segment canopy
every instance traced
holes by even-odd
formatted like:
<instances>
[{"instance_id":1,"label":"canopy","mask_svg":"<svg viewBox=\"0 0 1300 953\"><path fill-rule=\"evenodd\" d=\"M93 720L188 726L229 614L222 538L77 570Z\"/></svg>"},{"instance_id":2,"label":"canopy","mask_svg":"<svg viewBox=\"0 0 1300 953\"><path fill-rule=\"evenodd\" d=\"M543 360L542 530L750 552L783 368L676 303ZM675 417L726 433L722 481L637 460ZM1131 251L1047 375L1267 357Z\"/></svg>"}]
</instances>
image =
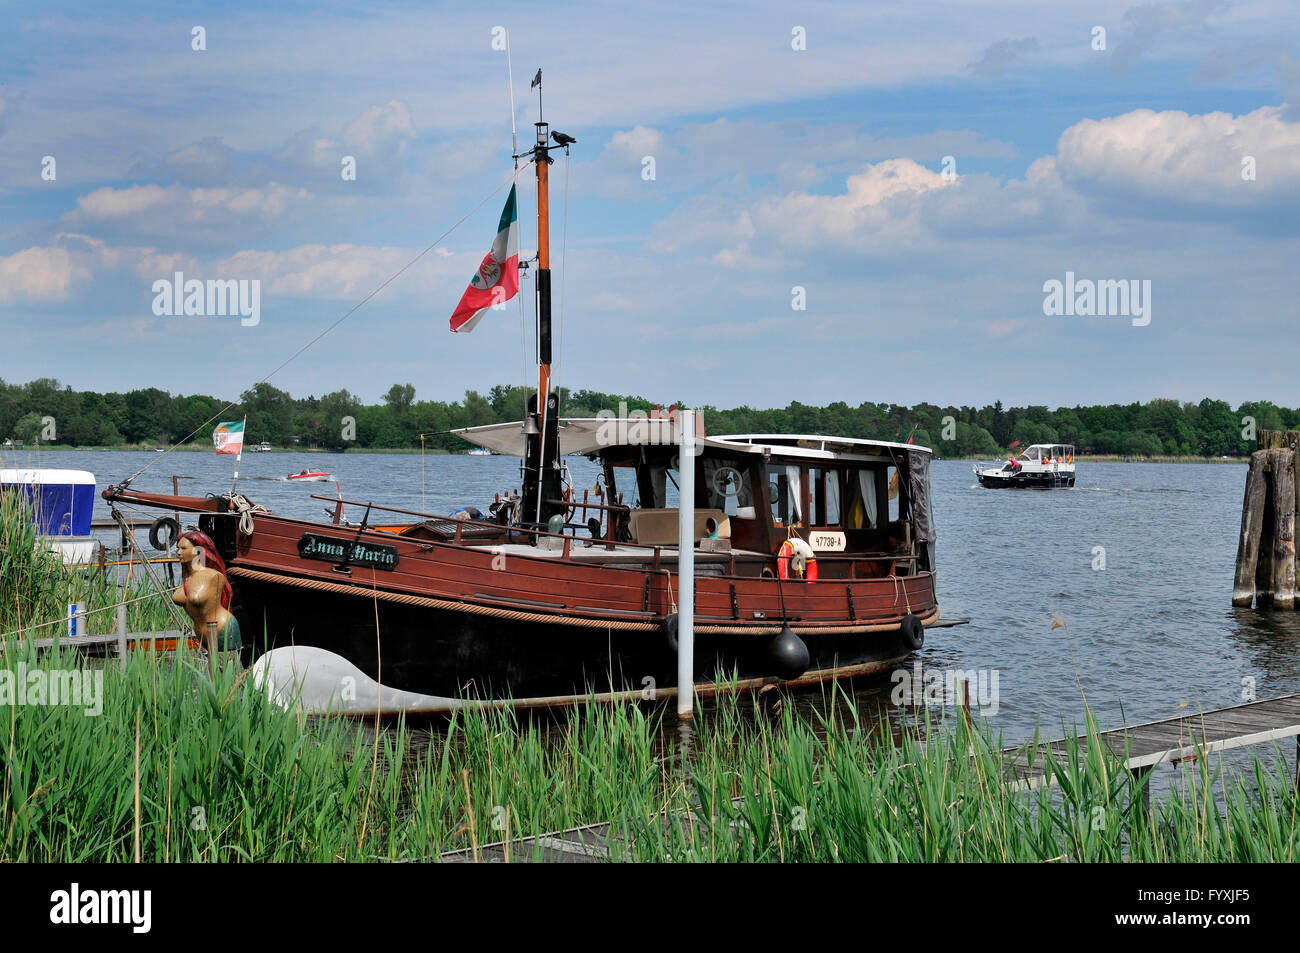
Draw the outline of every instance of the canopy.
<instances>
[{"instance_id":1,"label":"canopy","mask_svg":"<svg viewBox=\"0 0 1300 953\"><path fill-rule=\"evenodd\" d=\"M95 476L87 471L56 469L0 469L0 490L15 489L32 505L38 530L43 536L86 536L90 534L94 502Z\"/></svg>"},{"instance_id":2,"label":"canopy","mask_svg":"<svg viewBox=\"0 0 1300 953\"><path fill-rule=\"evenodd\" d=\"M680 444L680 432L675 422L665 418L609 418L561 418L558 427L561 455L578 454L586 455L621 446L641 446L645 445L676 446ZM520 421L455 429L449 431L468 441L498 453L520 457L525 456L526 438ZM696 436L697 447L710 447L742 453L758 453L761 448L712 438Z\"/></svg>"}]
</instances>

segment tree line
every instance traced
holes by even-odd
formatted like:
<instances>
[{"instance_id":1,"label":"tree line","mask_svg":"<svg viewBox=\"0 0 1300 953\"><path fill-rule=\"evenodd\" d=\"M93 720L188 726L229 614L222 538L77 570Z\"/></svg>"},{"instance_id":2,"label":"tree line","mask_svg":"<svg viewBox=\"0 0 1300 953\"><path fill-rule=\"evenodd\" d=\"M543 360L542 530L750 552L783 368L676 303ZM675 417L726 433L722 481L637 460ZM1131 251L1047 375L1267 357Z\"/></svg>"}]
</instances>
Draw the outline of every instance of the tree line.
<instances>
[{"instance_id":1,"label":"tree line","mask_svg":"<svg viewBox=\"0 0 1300 953\"><path fill-rule=\"evenodd\" d=\"M210 440L213 415L232 421L247 416L246 441L324 449L419 447L422 433L428 448L462 452L468 445L445 430L521 419L531 388L497 385L484 394L470 390L458 401L417 400L412 384L393 384L379 404L367 404L346 389L299 399L265 382L254 386L223 412L227 400L207 395L173 395L156 387L109 393L76 390L47 377L19 385L0 382L0 441L78 446L164 445L188 439L203 444ZM821 407L794 402L778 409L700 407L708 433L806 433L913 442L934 448L940 456L989 457L1032 443L1070 443L1080 452L1141 457L1160 455L1239 456L1254 450L1256 429L1300 429L1300 412L1265 401L1247 401L1234 409L1224 401L1207 398L1195 403L1160 398L1143 403L1064 407L1033 406L1004 408L1000 401L980 408L863 402L855 407L840 401ZM594 417L603 412L647 411L657 404L644 398L560 388L561 412L568 417Z\"/></svg>"}]
</instances>

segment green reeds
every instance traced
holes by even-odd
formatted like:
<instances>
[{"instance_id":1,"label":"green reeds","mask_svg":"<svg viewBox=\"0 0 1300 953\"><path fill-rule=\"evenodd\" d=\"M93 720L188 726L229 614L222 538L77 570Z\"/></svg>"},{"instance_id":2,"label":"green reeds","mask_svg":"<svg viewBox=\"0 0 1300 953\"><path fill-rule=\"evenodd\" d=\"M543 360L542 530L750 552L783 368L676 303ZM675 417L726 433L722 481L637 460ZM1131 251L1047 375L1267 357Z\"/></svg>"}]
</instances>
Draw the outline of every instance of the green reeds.
<instances>
[{"instance_id":1,"label":"green reeds","mask_svg":"<svg viewBox=\"0 0 1300 953\"><path fill-rule=\"evenodd\" d=\"M29 504L19 493L0 491L0 634L35 631L36 637L52 637L61 631L69 604L81 603L89 614L83 632L106 633L116 630L116 613L111 609L122 600L128 600L127 623L129 631L153 631L178 628L177 613L170 609L166 597L156 594L143 572L124 587L115 573L93 566L83 569L65 568L59 555L41 544Z\"/></svg>"},{"instance_id":2,"label":"green reeds","mask_svg":"<svg viewBox=\"0 0 1300 953\"><path fill-rule=\"evenodd\" d=\"M959 716L937 724L864 723L848 699L833 699L826 716L812 721L788 706L772 717L747 697L724 697L699 714L687 739L664 725L664 708L593 704L558 718L470 709L418 732L399 722L305 719L272 705L247 677L224 671L213 683L192 655L168 659L142 653L103 669L103 712L96 717L70 706L0 704L0 861L130 861L138 837L144 861L435 860L439 853L608 821L614 859L641 861L1294 861L1300 853L1295 786L1284 766L1271 773L1258 758L1251 773L1227 779L1204 757L1148 808L1135 781L1088 726L1088 738L1047 763L1054 784L1025 792L1005 784L1006 765L997 740ZM29 646L8 651L0 670L76 668L84 663L70 652L38 654ZM513 843L511 860L528 859L536 850Z\"/></svg>"}]
</instances>

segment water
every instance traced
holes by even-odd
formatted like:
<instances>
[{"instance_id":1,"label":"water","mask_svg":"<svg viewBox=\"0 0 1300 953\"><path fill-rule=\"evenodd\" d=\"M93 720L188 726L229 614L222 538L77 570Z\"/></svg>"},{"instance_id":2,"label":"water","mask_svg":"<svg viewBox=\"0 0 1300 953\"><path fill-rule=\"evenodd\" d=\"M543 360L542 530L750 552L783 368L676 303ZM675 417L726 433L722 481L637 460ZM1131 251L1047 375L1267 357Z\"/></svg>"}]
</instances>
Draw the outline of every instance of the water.
<instances>
[{"instance_id":1,"label":"water","mask_svg":"<svg viewBox=\"0 0 1300 953\"><path fill-rule=\"evenodd\" d=\"M1011 743L1031 737L1036 727L1055 737L1064 725L1081 725L1086 700L1106 728L1243 703L1246 678L1261 699L1300 690L1300 614L1232 609L1230 598L1245 471L1241 465L1080 463L1076 489L1044 492L979 489L967 461L936 461L932 469L938 530L939 597L944 616L970 618L972 624L927 632L925 648L914 658L925 670L972 669L997 674L997 710L984 718ZM272 453L244 455L238 489L275 512L319 520L328 504L309 495L336 493L334 483L292 484L280 478L303 469L329 471L340 483L345 497L441 514L469 504L486 511L495 493L519 487L518 461L508 457L426 456L423 495L420 455ZM100 489L150 463L155 465L132 484L138 490L170 492L172 473L178 474L183 495L228 490L234 460L209 453L63 452L7 456L1 463L86 469L96 473ZM883 676L852 683L858 701L890 712L891 678ZM568 460L578 490L594 485L597 466L581 458ZM817 688L794 699L804 709L819 705L823 692ZM1105 569L1093 569L1100 556L1095 547L1104 548ZM95 516L109 516L101 499Z\"/></svg>"}]
</instances>

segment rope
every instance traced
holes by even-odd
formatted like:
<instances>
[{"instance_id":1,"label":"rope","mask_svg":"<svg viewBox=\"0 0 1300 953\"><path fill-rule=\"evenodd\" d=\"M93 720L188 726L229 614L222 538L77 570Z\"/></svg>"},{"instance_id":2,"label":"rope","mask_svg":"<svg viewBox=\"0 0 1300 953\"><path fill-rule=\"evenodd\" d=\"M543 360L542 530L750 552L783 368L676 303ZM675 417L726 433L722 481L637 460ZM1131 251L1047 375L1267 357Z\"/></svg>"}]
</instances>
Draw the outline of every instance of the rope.
<instances>
[{"instance_id":1,"label":"rope","mask_svg":"<svg viewBox=\"0 0 1300 953\"><path fill-rule=\"evenodd\" d=\"M515 610L375 589L261 571L238 566L228 568L228 575L263 582L294 586L311 590L336 593L423 607L441 609L514 621L564 624L578 627L625 631L660 631L660 623L594 619L550 613ZM899 630L900 622L870 624L806 626L792 627L797 634L818 635L853 634ZM776 635L783 628L778 625L718 625L696 623L696 632L715 635ZM937 606L922 622L934 621L940 616Z\"/></svg>"},{"instance_id":2,"label":"rope","mask_svg":"<svg viewBox=\"0 0 1300 953\"><path fill-rule=\"evenodd\" d=\"M130 531L126 519L116 506L110 506L110 512L122 531L123 537L129 540L131 550L140 558L147 577L156 594L162 596L164 591L160 581L155 579L148 560L140 553L136 544L134 533ZM177 609L170 599L165 599L164 604L183 633L188 619L180 617Z\"/></svg>"},{"instance_id":3,"label":"rope","mask_svg":"<svg viewBox=\"0 0 1300 953\"><path fill-rule=\"evenodd\" d=\"M893 581L894 591L894 604L897 605L900 589L900 584L902 581L899 576L890 576ZM908 613L911 614L910 597L907 592L905 585L901 585L901 591L903 594Z\"/></svg>"},{"instance_id":4,"label":"rope","mask_svg":"<svg viewBox=\"0 0 1300 953\"><path fill-rule=\"evenodd\" d=\"M666 589L669 596L671 611L675 613L677 609L674 593L672 587L672 582L671 571L666 568L661 568L659 571L663 572L666 577Z\"/></svg>"},{"instance_id":5,"label":"rope","mask_svg":"<svg viewBox=\"0 0 1300 953\"><path fill-rule=\"evenodd\" d=\"M498 193L507 184L516 180L518 170L517 165L510 177L495 188L449 228L346 312L253 385L267 382L289 364L331 332L436 247ZM128 485L179 446L187 442L237 404L232 400L179 441L168 446L162 455L155 454L153 459L120 485Z\"/></svg>"},{"instance_id":6,"label":"rope","mask_svg":"<svg viewBox=\"0 0 1300 953\"><path fill-rule=\"evenodd\" d=\"M116 610L119 606L128 605L145 600L159 598L160 593L154 592L95 609L88 609L78 615L86 619L93 615ZM53 626L58 626L66 624L67 619L58 619L51 621L32 625L0 634L0 641L6 641L16 636L21 636L26 633Z\"/></svg>"},{"instance_id":7,"label":"rope","mask_svg":"<svg viewBox=\"0 0 1300 953\"><path fill-rule=\"evenodd\" d=\"M238 511L238 525L239 531L243 536L252 537L254 530L254 514L270 514L269 509L263 505L251 503L243 494L231 494L228 498L229 505Z\"/></svg>"}]
</instances>

